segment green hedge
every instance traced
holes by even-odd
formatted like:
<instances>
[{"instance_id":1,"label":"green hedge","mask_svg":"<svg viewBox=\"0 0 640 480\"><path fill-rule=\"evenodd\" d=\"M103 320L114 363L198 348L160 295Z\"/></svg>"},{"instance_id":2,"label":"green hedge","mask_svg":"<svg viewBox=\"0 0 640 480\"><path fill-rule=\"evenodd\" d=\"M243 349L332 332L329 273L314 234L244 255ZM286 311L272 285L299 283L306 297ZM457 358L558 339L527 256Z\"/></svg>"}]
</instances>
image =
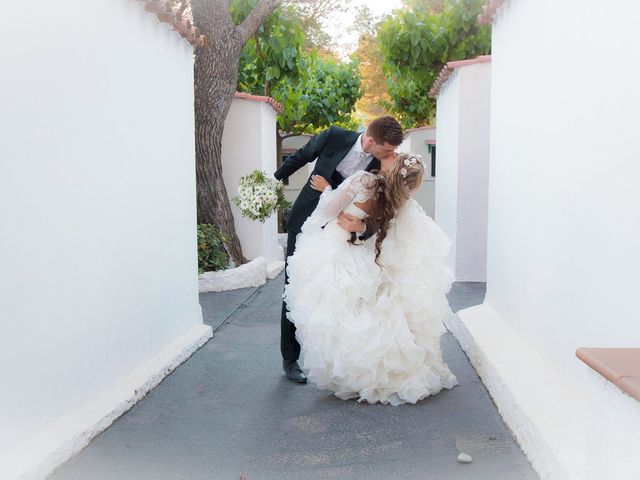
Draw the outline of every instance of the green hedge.
<instances>
[{"instance_id":1,"label":"green hedge","mask_svg":"<svg viewBox=\"0 0 640 480\"><path fill-rule=\"evenodd\" d=\"M209 271L215 271L227 268L229 261L229 256L224 246L225 240L223 236L216 226L209 224L198 224L197 229L198 253L198 265L199 273L203 273Z\"/></svg>"}]
</instances>

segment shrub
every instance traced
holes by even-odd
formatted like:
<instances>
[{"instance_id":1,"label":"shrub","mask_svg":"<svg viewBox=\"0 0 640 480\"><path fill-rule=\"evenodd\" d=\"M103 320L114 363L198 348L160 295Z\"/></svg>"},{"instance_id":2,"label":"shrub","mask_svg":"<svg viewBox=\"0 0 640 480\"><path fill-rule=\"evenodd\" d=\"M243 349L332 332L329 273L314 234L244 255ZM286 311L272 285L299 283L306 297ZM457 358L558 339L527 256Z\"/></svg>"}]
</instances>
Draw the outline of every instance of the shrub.
<instances>
[{"instance_id":1,"label":"shrub","mask_svg":"<svg viewBox=\"0 0 640 480\"><path fill-rule=\"evenodd\" d=\"M215 271L224 269L228 266L229 256L224 245L225 239L216 226L209 224L198 224L197 229L198 255L198 269L200 274L209 271Z\"/></svg>"}]
</instances>

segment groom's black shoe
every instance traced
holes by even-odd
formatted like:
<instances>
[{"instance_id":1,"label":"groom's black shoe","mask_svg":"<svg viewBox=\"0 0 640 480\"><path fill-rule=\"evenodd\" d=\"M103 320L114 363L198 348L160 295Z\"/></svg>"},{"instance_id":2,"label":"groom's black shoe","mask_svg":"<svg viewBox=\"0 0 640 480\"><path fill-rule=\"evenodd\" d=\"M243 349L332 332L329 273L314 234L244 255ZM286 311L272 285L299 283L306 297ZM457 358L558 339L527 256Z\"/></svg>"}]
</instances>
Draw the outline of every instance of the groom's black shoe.
<instances>
[{"instance_id":1,"label":"groom's black shoe","mask_svg":"<svg viewBox=\"0 0 640 480\"><path fill-rule=\"evenodd\" d=\"M303 384L307 382L307 378L299 366L297 361L293 361L283 360L283 368L287 378L294 382Z\"/></svg>"}]
</instances>

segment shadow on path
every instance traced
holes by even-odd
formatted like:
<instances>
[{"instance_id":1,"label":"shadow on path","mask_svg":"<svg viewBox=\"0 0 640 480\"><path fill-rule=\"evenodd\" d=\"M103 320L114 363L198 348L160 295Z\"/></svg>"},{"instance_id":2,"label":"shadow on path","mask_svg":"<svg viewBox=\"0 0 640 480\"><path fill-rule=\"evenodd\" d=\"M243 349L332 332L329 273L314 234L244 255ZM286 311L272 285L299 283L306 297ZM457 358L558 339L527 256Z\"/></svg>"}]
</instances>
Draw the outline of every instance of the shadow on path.
<instances>
[{"instance_id":1,"label":"shadow on path","mask_svg":"<svg viewBox=\"0 0 640 480\"><path fill-rule=\"evenodd\" d=\"M52 480L238 480L243 473L248 480L320 479L483 480L534 480L538 478L503 423L491 399L454 338L448 333L442 339L445 359L459 379L460 386L413 405L389 406L360 404L354 401L342 401L309 385L299 385L288 382L282 374L279 350L279 318L283 275L260 288L200 295L205 321L218 330L212 339L133 408L51 476ZM481 303L484 295L484 284L455 284L449 299L454 310ZM469 453L475 460L469 465L457 464L458 451Z\"/></svg>"}]
</instances>

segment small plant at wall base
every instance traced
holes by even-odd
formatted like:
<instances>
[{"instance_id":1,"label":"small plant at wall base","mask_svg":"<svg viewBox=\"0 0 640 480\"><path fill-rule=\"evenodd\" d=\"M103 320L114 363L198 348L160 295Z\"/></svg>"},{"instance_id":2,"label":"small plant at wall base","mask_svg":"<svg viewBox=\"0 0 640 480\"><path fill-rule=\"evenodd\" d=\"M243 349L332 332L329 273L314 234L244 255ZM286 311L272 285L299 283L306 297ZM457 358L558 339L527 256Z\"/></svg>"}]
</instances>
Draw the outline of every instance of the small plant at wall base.
<instances>
[{"instance_id":1,"label":"small plant at wall base","mask_svg":"<svg viewBox=\"0 0 640 480\"><path fill-rule=\"evenodd\" d=\"M210 224L199 224L197 228L198 256L198 267L199 273L210 271L224 270L228 265L229 261L229 256L225 248L225 239L217 227Z\"/></svg>"}]
</instances>

